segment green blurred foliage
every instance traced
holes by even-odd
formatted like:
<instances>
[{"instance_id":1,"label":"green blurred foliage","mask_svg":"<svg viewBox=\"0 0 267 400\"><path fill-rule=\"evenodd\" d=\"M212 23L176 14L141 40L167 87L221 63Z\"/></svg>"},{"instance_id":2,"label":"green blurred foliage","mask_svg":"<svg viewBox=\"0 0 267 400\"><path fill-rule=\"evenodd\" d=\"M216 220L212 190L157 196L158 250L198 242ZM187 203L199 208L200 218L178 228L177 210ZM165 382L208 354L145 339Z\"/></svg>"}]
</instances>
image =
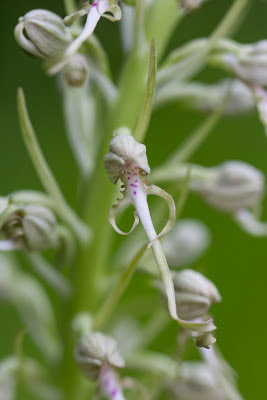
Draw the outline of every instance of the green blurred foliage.
<instances>
[{"instance_id":1,"label":"green blurred foliage","mask_svg":"<svg viewBox=\"0 0 267 400\"><path fill-rule=\"evenodd\" d=\"M267 393L265 388L267 348L265 335L267 330L266 309L267 305L266 286L267 277L266 262L266 239L255 239L241 231L228 216L210 209L196 196L190 195L182 216L201 219L211 230L213 239L211 248L197 267L214 281L223 296L222 303L214 307L215 322L218 327L217 335L218 343L225 357L237 372L241 391L246 400L264 399ZM17 45L13 36L13 30L19 17L34 8L47 8L63 16L64 12L62 1L44 0L6 1L2 0L0 4L1 39L0 88L0 147L1 151L0 168L1 196L18 189L41 189L40 184L21 140L16 109L16 88L23 85L34 125L45 154L66 196L72 205L76 204L76 194L79 183L78 171L65 135L60 96L55 78L47 78L41 68L39 61L27 56ZM192 161L207 166L215 165L227 160L242 160L250 163L267 173L267 141L262 127L255 113L240 117L223 119L209 138L194 156ZM148 157L152 167L161 163L172 149L180 143L206 116L184 109L176 104L166 108L158 110L153 116L146 141ZM178 27L172 39L170 49L196 37L208 35L216 25L232 1L213 0L208 2L198 11L187 17ZM253 2L240 28L234 37L241 42L253 42L266 37L267 2L258 0ZM117 25L102 20L97 31L109 54L115 78L121 67L122 57ZM0 312L1 324L0 358L12 352L14 339L20 326L13 309L6 305L1 305ZM212 82L223 75L216 71L204 71L199 78ZM267 200L262 217L267 219ZM160 340L169 340L165 333ZM160 348L160 343L156 342L154 348Z\"/></svg>"}]
</instances>

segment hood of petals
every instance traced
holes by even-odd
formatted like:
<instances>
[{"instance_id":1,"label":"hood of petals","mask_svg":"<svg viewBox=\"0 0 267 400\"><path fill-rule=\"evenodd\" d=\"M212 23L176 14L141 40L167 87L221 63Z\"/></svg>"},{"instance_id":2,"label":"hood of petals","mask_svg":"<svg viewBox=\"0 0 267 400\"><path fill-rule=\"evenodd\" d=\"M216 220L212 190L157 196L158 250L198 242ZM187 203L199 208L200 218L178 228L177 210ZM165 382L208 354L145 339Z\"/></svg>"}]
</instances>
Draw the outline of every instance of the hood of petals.
<instances>
[{"instance_id":1,"label":"hood of petals","mask_svg":"<svg viewBox=\"0 0 267 400\"><path fill-rule=\"evenodd\" d=\"M131 165L136 166L148 175L150 172L150 168L148 164L146 153L146 146L135 141L133 137L129 135L120 135L113 138L110 143L110 151L104 158L104 162L105 168L107 172L112 183L116 183L123 173L125 165L127 167Z\"/></svg>"}]
</instances>

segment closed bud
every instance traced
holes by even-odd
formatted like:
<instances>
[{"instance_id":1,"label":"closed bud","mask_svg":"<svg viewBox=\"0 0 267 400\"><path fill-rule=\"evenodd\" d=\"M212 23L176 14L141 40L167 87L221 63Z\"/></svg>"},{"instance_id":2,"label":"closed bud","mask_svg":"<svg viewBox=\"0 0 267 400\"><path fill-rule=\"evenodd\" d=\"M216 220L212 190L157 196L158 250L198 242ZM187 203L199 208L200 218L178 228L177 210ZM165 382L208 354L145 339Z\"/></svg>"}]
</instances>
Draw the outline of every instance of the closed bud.
<instances>
[{"instance_id":1,"label":"closed bud","mask_svg":"<svg viewBox=\"0 0 267 400\"><path fill-rule=\"evenodd\" d=\"M8 214L1 228L1 230L5 237L14 243L18 247L24 247L30 250L41 250L58 246L58 236L56 230L56 220L54 214L48 209L39 205L25 205L23 206L18 206Z\"/></svg>"},{"instance_id":2,"label":"closed bud","mask_svg":"<svg viewBox=\"0 0 267 400\"><path fill-rule=\"evenodd\" d=\"M216 372L211 369L208 365L202 362L188 362L182 364L180 372L181 374L179 378L171 387L172 392L175 400L225 400L228 398L224 392L223 389L217 379Z\"/></svg>"},{"instance_id":3,"label":"closed bud","mask_svg":"<svg viewBox=\"0 0 267 400\"><path fill-rule=\"evenodd\" d=\"M64 24L62 18L50 11L41 9L37 9L29 12L19 19L19 22L15 29L15 37L18 43L26 52L43 59L59 59L64 55L65 51L72 39L71 35L68 29Z\"/></svg>"},{"instance_id":4,"label":"closed bud","mask_svg":"<svg viewBox=\"0 0 267 400\"><path fill-rule=\"evenodd\" d=\"M262 198L264 190L264 175L254 167L246 163L238 161L229 161L219 166L214 168L210 179L205 182L197 183L194 187L203 197L207 203L216 208L225 211L233 213L243 208L249 208L255 206Z\"/></svg>"},{"instance_id":5,"label":"closed bud","mask_svg":"<svg viewBox=\"0 0 267 400\"><path fill-rule=\"evenodd\" d=\"M79 54L77 54L73 56L65 67L63 71L63 77L65 80L68 86L76 88L83 87L81 86L85 85L88 79L88 66L85 57Z\"/></svg>"},{"instance_id":6,"label":"closed bud","mask_svg":"<svg viewBox=\"0 0 267 400\"><path fill-rule=\"evenodd\" d=\"M232 53L225 52L214 59L220 64L226 68L240 79L251 85L267 86L267 40L263 40L256 43L247 45L237 45L236 51Z\"/></svg>"},{"instance_id":7,"label":"closed bud","mask_svg":"<svg viewBox=\"0 0 267 400\"><path fill-rule=\"evenodd\" d=\"M207 313L212 303L216 303L220 301L221 297L215 285L208 279L198 272L188 269L173 274L173 279L177 309L178 313L183 319L188 320L205 316Z\"/></svg>"},{"instance_id":8,"label":"closed bud","mask_svg":"<svg viewBox=\"0 0 267 400\"><path fill-rule=\"evenodd\" d=\"M219 109L222 104L224 104L223 113L225 115L234 115L247 112L254 108L255 102L251 91L248 86L239 80L234 79L232 80L225 80L213 85L204 85L198 86L203 90L196 91L196 96L192 96L188 101L189 105L197 109L202 110L205 112L211 112Z\"/></svg>"},{"instance_id":9,"label":"closed bud","mask_svg":"<svg viewBox=\"0 0 267 400\"><path fill-rule=\"evenodd\" d=\"M112 337L105 335L101 333L96 332L94 333L87 333L82 336L75 350L74 356L77 363L83 373L87 379L91 380L95 380L99 377L101 370L103 366L108 365L112 367L120 368L124 367L124 361L117 349L117 343Z\"/></svg>"},{"instance_id":10,"label":"closed bud","mask_svg":"<svg viewBox=\"0 0 267 400\"><path fill-rule=\"evenodd\" d=\"M210 244L210 234L207 228L202 222L195 220L191 220L187 219L176 223L168 235L163 238L162 243L163 248L168 264L172 267L186 266L192 263L203 254Z\"/></svg>"}]
</instances>

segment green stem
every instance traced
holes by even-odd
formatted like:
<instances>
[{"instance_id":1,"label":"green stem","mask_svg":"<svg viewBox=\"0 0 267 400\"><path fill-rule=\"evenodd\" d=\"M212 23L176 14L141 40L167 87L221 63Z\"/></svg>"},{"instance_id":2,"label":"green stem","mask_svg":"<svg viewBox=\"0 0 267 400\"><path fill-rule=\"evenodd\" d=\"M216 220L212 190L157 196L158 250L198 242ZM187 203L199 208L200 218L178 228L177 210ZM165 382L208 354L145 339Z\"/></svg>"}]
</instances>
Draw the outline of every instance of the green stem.
<instances>
[{"instance_id":1,"label":"green stem","mask_svg":"<svg viewBox=\"0 0 267 400\"><path fill-rule=\"evenodd\" d=\"M231 30L234 29L235 24L238 23L241 14L244 10L251 0L235 0L235 1L232 6L229 10L226 15L218 26L213 33L210 38L208 45L209 50L214 47L214 44L218 42L218 40L228 35Z\"/></svg>"},{"instance_id":2,"label":"green stem","mask_svg":"<svg viewBox=\"0 0 267 400\"><path fill-rule=\"evenodd\" d=\"M176 206L176 222L179 220L188 197L190 185L191 173L191 166L189 166L183 183Z\"/></svg>"},{"instance_id":3,"label":"green stem","mask_svg":"<svg viewBox=\"0 0 267 400\"><path fill-rule=\"evenodd\" d=\"M137 347L141 349L146 348L150 345L157 336L165 329L167 325L170 321L169 315L167 313L164 309L160 309L155 312L152 317L148 322L142 329L142 334L139 341L138 342Z\"/></svg>"},{"instance_id":4,"label":"green stem","mask_svg":"<svg viewBox=\"0 0 267 400\"><path fill-rule=\"evenodd\" d=\"M67 15L69 15L75 12L76 10L75 1L73 0L64 0L64 4L65 10Z\"/></svg>"},{"instance_id":5,"label":"green stem","mask_svg":"<svg viewBox=\"0 0 267 400\"><path fill-rule=\"evenodd\" d=\"M169 163L168 160L165 164L155 169L151 172L150 177L151 181L158 183L161 182L175 182L175 183L184 181L188 172L188 164L179 164ZM190 181L198 180L205 181L209 176L209 169L205 167L198 165L191 164Z\"/></svg>"},{"instance_id":6,"label":"green stem","mask_svg":"<svg viewBox=\"0 0 267 400\"><path fill-rule=\"evenodd\" d=\"M146 36L150 43L153 37L155 37L157 48L159 62L164 54L166 46L172 34L178 23L182 18L185 14L177 4L177 0L153 0L153 1L148 9L146 17Z\"/></svg>"},{"instance_id":7,"label":"green stem","mask_svg":"<svg viewBox=\"0 0 267 400\"><path fill-rule=\"evenodd\" d=\"M67 203L54 177L42 152L39 144L28 113L26 105L24 93L21 87L18 90L18 109L21 128L25 145L28 151L37 173L43 185L55 203L56 211L61 218L70 225L80 240L84 242L87 242L89 238L89 230L77 216Z\"/></svg>"},{"instance_id":8,"label":"green stem","mask_svg":"<svg viewBox=\"0 0 267 400\"><path fill-rule=\"evenodd\" d=\"M129 368L143 371L156 374L160 376L163 375L167 378L175 379L178 377L178 373L179 367L177 362L164 354L150 351L144 351L139 353L133 354L127 358L127 365Z\"/></svg>"},{"instance_id":9,"label":"green stem","mask_svg":"<svg viewBox=\"0 0 267 400\"><path fill-rule=\"evenodd\" d=\"M143 245L124 272L123 272L114 288L113 289L110 295L106 300L94 319L93 328L95 330L99 330L110 317L118 303L123 294L127 288L134 273L135 268L138 262L141 258L145 252L147 248L147 244Z\"/></svg>"},{"instance_id":10,"label":"green stem","mask_svg":"<svg viewBox=\"0 0 267 400\"><path fill-rule=\"evenodd\" d=\"M207 118L189 137L178 149L171 157L167 163L177 164L185 162L190 158L210 134L218 122L221 117L224 106L223 102L223 106L218 109Z\"/></svg>"}]
</instances>

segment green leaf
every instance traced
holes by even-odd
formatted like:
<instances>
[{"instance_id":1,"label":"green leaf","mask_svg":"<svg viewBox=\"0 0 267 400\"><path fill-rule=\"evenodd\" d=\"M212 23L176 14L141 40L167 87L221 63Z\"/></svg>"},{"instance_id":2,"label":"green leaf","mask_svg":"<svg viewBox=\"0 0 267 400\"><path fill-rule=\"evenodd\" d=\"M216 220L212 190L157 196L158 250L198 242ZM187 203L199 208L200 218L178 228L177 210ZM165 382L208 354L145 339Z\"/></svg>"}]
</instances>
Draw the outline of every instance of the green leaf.
<instances>
[{"instance_id":1,"label":"green leaf","mask_svg":"<svg viewBox=\"0 0 267 400\"><path fill-rule=\"evenodd\" d=\"M157 56L155 40L153 37L151 44L150 51L150 62L149 73L148 77L147 82L145 97L142 109L139 118L135 131L134 136L137 142L141 142L144 140L147 130L151 117L152 111L152 107L154 96L156 80L157 72Z\"/></svg>"}]
</instances>

